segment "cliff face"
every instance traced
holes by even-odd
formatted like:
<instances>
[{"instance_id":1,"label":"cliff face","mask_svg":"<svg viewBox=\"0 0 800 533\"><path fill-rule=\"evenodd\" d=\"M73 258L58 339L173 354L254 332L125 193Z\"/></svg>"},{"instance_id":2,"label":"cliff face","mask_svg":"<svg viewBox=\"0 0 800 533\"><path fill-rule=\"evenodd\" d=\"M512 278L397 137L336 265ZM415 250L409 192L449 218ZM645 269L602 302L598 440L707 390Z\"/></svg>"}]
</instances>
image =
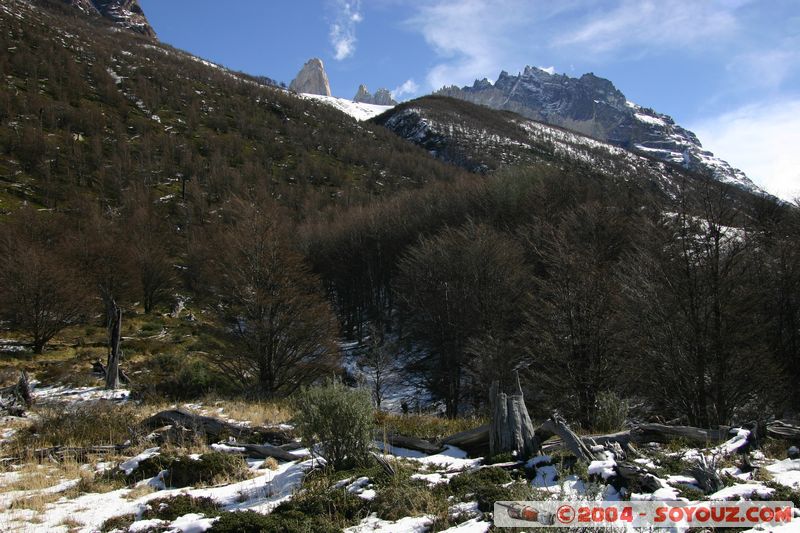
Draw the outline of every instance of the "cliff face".
<instances>
[{"instance_id":1,"label":"cliff face","mask_svg":"<svg viewBox=\"0 0 800 533\"><path fill-rule=\"evenodd\" d=\"M550 73L534 67L526 67L523 72L515 76L503 71L494 84L487 80L476 80L472 87L445 87L436 94L454 97L496 109L512 111L528 118L569 129L635 151L672 163L678 164L690 170L708 174L721 181L733 183L750 190L756 190L755 185L739 170L705 150L695 134L675 123L671 117L632 103L609 80L598 77L591 73L575 78L564 75Z\"/></svg>"},{"instance_id":2,"label":"cliff face","mask_svg":"<svg viewBox=\"0 0 800 533\"><path fill-rule=\"evenodd\" d=\"M306 63L295 78L290 85L290 89L298 93L313 94L327 96L331 96L331 92L328 78L324 68L323 62L317 58L313 58Z\"/></svg>"},{"instance_id":3,"label":"cliff face","mask_svg":"<svg viewBox=\"0 0 800 533\"><path fill-rule=\"evenodd\" d=\"M129 30L137 32L152 38L156 38L156 34L150 24L137 0L66 0L64 1L89 14L103 16L118 25Z\"/></svg>"},{"instance_id":4,"label":"cliff face","mask_svg":"<svg viewBox=\"0 0 800 533\"><path fill-rule=\"evenodd\" d=\"M397 102L393 99L390 90L383 88L379 88L374 95L369 92L366 86L362 84L359 88L353 99L353 102L379 105L390 106L397 105Z\"/></svg>"}]
</instances>

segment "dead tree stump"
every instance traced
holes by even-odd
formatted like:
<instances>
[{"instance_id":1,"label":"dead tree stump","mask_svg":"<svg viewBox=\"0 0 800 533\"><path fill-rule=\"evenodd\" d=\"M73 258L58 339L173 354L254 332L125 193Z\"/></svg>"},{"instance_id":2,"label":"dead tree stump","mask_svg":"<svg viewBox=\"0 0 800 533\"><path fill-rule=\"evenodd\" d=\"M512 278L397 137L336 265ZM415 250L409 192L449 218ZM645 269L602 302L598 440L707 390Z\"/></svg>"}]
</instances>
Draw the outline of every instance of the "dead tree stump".
<instances>
[{"instance_id":1,"label":"dead tree stump","mask_svg":"<svg viewBox=\"0 0 800 533\"><path fill-rule=\"evenodd\" d=\"M106 370L106 389L114 389L118 388L120 383L119 370L121 328L122 310L113 302L113 313L110 331L108 364Z\"/></svg>"},{"instance_id":2,"label":"dead tree stump","mask_svg":"<svg viewBox=\"0 0 800 533\"><path fill-rule=\"evenodd\" d=\"M524 396L518 379L518 392L510 395L499 391L499 385L497 381L493 382L490 391L490 397L492 417L489 435L490 439L490 455L494 455L507 452L515 452L518 457L530 457L539 452L539 442L534 433L534 429L524 401Z\"/></svg>"}]
</instances>

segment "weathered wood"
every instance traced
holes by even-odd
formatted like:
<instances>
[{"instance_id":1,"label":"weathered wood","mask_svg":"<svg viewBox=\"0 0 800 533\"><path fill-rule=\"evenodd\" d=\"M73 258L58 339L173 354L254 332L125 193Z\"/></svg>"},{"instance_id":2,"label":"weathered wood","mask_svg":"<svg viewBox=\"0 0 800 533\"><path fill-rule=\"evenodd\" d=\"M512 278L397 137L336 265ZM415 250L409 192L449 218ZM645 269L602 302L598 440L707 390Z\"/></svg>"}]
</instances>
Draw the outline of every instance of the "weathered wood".
<instances>
[{"instance_id":1,"label":"weathered wood","mask_svg":"<svg viewBox=\"0 0 800 533\"><path fill-rule=\"evenodd\" d=\"M438 453L444 450L444 447L423 439L396 434L386 434L386 440L389 445L393 447L399 447L422 452L431 455ZM383 435L377 435L376 440L382 440Z\"/></svg>"},{"instance_id":2,"label":"weathered wood","mask_svg":"<svg viewBox=\"0 0 800 533\"><path fill-rule=\"evenodd\" d=\"M258 445L250 444L235 444L235 446L243 448L246 450L249 456L261 458L267 458L271 457L283 461L295 461L302 458L302 456L289 453L281 448L267 444Z\"/></svg>"},{"instance_id":3,"label":"weathered wood","mask_svg":"<svg viewBox=\"0 0 800 533\"><path fill-rule=\"evenodd\" d=\"M143 427L154 429L161 428L168 425L181 427L193 432L204 434L209 441L218 441L228 437L251 439L257 439L261 441L268 441L274 445L285 444L293 440L288 432L273 428L244 426L231 423L216 418L195 414L182 409L172 409L157 413L142 422Z\"/></svg>"},{"instance_id":4,"label":"weathered wood","mask_svg":"<svg viewBox=\"0 0 800 533\"><path fill-rule=\"evenodd\" d=\"M630 432L630 441L636 443L645 443L652 442L667 443L678 439L682 439L692 444L703 445L722 442L729 440L730 436L727 430L715 429L704 429L687 426L670 426L662 424L649 423L635 426Z\"/></svg>"},{"instance_id":5,"label":"weathered wood","mask_svg":"<svg viewBox=\"0 0 800 533\"><path fill-rule=\"evenodd\" d=\"M106 371L106 389L114 389L118 388L120 384L119 373L120 344L122 312L115 302L112 302L112 306L113 312L110 332L108 361Z\"/></svg>"},{"instance_id":6,"label":"weathered wood","mask_svg":"<svg viewBox=\"0 0 800 533\"><path fill-rule=\"evenodd\" d=\"M580 460L590 462L596 459L595 455L586 443L571 430L565 420L559 414L554 413L550 419L552 423L552 431L561 438L567 448Z\"/></svg>"},{"instance_id":7,"label":"weathered wood","mask_svg":"<svg viewBox=\"0 0 800 533\"><path fill-rule=\"evenodd\" d=\"M0 389L0 409L12 416L24 416L26 412L33 404L33 399L27 374L25 371L21 371L19 378L16 384L12 386ZM10 396L7 400L3 396Z\"/></svg>"},{"instance_id":8,"label":"weathered wood","mask_svg":"<svg viewBox=\"0 0 800 533\"><path fill-rule=\"evenodd\" d=\"M640 488L647 492L654 492L662 487L661 483L655 475L645 468L634 463L629 462L617 461L615 471L620 478L624 479L628 486L642 487Z\"/></svg>"},{"instance_id":9,"label":"weathered wood","mask_svg":"<svg viewBox=\"0 0 800 533\"><path fill-rule=\"evenodd\" d=\"M389 460L380 454L374 452L370 452L372 456L376 461L389 476L394 477L396 474L396 470Z\"/></svg>"},{"instance_id":10,"label":"weathered wood","mask_svg":"<svg viewBox=\"0 0 800 533\"><path fill-rule=\"evenodd\" d=\"M454 446L464 450L471 455L478 455L483 454L489 451L489 441L490 425L486 424L476 428L460 432L452 435L441 440L441 444Z\"/></svg>"},{"instance_id":11,"label":"weathered wood","mask_svg":"<svg viewBox=\"0 0 800 533\"><path fill-rule=\"evenodd\" d=\"M766 433L768 437L775 439L779 439L788 441L794 444L800 444L800 426L792 425L782 421L775 421L767 425Z\"/></svg>"},{"instance_id":12,"label":"weathered wood","mask_svg":"<svg viewBox=\"0 0 800 533\"><path fill-rule=\"evenodd\" d=\"M539 441L535 438L533 426L524 401L524 395L518 380L518 391L514 394L508 394L499 391L499 384L496 380L490 387L490 397L492 416L489 435L489 447L490 455L494 455L507 452L513 452L522 457L529 457L536 454L540 450Z\"/></svg>"}]
</instances>

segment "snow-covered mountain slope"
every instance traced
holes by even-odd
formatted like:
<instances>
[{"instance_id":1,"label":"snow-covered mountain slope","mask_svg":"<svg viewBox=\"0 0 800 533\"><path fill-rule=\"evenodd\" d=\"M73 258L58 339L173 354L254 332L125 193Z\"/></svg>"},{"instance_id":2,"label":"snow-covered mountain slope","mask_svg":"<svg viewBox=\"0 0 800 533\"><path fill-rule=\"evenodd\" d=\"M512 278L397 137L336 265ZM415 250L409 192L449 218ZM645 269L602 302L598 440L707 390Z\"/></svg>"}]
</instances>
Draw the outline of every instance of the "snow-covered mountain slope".
<instances>
[{"instance_id":1,"label":"snow-covered mountain slope","mask_svg":"<svg viewBox=\"0 0 800 533\"><path fill-rule=\"evenodd\" d=\"M461 166L473 172L490 173L505 167L542 164L625 181L636 180L669 196L675 195L681 186L704 179L702 175L688 170L678 161L672 161L644 150L628 149L556 126L529 119L511 112L494 110L453 98L432 96L402 104L375 120L400 136L421 146L436 157ZM734 184L749 192L759 191Z\"/></svg>"},{"instance_id":2,"label":"snow-covered mountain slope","mask_svg":"<svg viewBox=\"0 0 800 533\"><path fill-rule=\"evenodd\" d=\"M679 125L669 116L630 102L610 81L589 73L577 78L548 72L534 67L526 67L523 72L515 76L503 71L496 81L478 80L470 87L444 87L437 94L453 97L500 110L511 111L531 119L569 129L612 144L681 166L693 172L703 173L721 182L732 184L750 192L764 194L744 173L705 150L695 134Z\"/></svg>"},{"instance_id":3,"label":"snow-covered mountain slope","mask_svg":"<svg viewBox=\"0 0 800 533\"><path fill-rule=\"evenodd\" d=\"M339 110L351 116L359 121L365 121L377 116L393 108L395 106L388 106L362 103L358 103L347 99L330 96L300 93L301 97L322 102Z\"/></svg>"}]
</instances>

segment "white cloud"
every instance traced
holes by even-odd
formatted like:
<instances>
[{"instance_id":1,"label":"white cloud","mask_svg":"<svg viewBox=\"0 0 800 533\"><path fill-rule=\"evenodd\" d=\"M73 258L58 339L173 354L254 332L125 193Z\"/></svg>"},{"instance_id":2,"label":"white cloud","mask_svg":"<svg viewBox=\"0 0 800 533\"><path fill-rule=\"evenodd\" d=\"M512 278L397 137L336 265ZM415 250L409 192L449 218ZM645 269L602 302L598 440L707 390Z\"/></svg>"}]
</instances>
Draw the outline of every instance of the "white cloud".
<instances>
[{"instance_id":1,"label":"white cloud","mask_svg":"<svg viewBox=\"0 0 800 533\"><path fill-rule=\"evenodd\" d=\"M560 0L556 2L541 0L433 0L414 3L415 14L407 23L408 27L420 33L440 59L428 72L426 81L434 89L453 84L462 85L484 77L492 79L503 69L513 73L536 61L565 60L576 55L586 58L612 60L627 55L641 56L650 52L662 52L668 49L704 53L713 48L722 49L731 44L743 26L737 10L753 0L597 0Z\"/></svg>"},{"instance_id":2,"label":"white cloud","mask_svg":"<svg viewBox=\"0 0 800 533\"><path fill-rule=\"evenodd\" d=\"M695 124L692 128L698 135L705 147L732 165L741 169L756 183L773 195L789 200L800 197L800 153L797 149L800 144L800 99L789 99L782 101L772 101L761 104L748 105L725 114Z\"/></svg>"},{"instance_id":3,"label":"white cloud","mask_svg":"<svg viewBox=\"0 0 800 533\"><path fill-rule=\"evenodd\" d=\"M546 72L551 75L555 74L556 70L554 66L545 67L539 66L541 67L536 67L545 72Z\"/></svg>"},{"instance_id":4,"label":"white cloud","mask_svg":"<svg viewBox=\"0 0 800 533\"><path fill-rule=\"evenodd\" d=\"M402 84L393 90L391 93L393 99L397 100L401 99L404 95L412 96L416 95L420 89L419 85L412 79L408 79Z\"/></svg>"},{"instance_id":5,"label":"white cloud","mask_svg":"<svg viewBox=\"0 0 800 533\"><path fill-rule=\"evenodd\" d=\"M331 43L334 49L334 59L341 61L351 56L355 53L357 40L356 35L356 25L364 20L361 11L361 0L336 0L334 5L335 11L335 20L331 23L329 35Z\"/></svg>"},{"instance_id":6,"label":"white cloud","mask_svg":"<svg viewBox=\"0 0 800 533\"><path fill-rule=\"evenodd\" d=\"M663 47L708 46L710 40L731 35L738 26L733 10L735 6L728 2L709 0L700 1L688 0L622 0L612 9L595 9L591 16L574 29L569 29L555 41L556 46L588 45L587 52L607 52L634 45L646 47Z\"/></svg>"},{"instance_id":7,"label":"white cloud","mask_svg":"<svg viewBox=\"0 0 800 533\"><path fill-rule=\"evenodd\" d=\"M524 0L438 0L431 3L420 3L416 14L408 23L409 27L420 32L441 60L427 72L426 81L433 90L445 85L470 83L477 78L488 77L494 78L501 68L510 68L515 65L521 67L520 58L529 54L529 42L516 39L518 32L523 30L533 11L539 11L537 3Z\"/></svg>"}]
</instances>

